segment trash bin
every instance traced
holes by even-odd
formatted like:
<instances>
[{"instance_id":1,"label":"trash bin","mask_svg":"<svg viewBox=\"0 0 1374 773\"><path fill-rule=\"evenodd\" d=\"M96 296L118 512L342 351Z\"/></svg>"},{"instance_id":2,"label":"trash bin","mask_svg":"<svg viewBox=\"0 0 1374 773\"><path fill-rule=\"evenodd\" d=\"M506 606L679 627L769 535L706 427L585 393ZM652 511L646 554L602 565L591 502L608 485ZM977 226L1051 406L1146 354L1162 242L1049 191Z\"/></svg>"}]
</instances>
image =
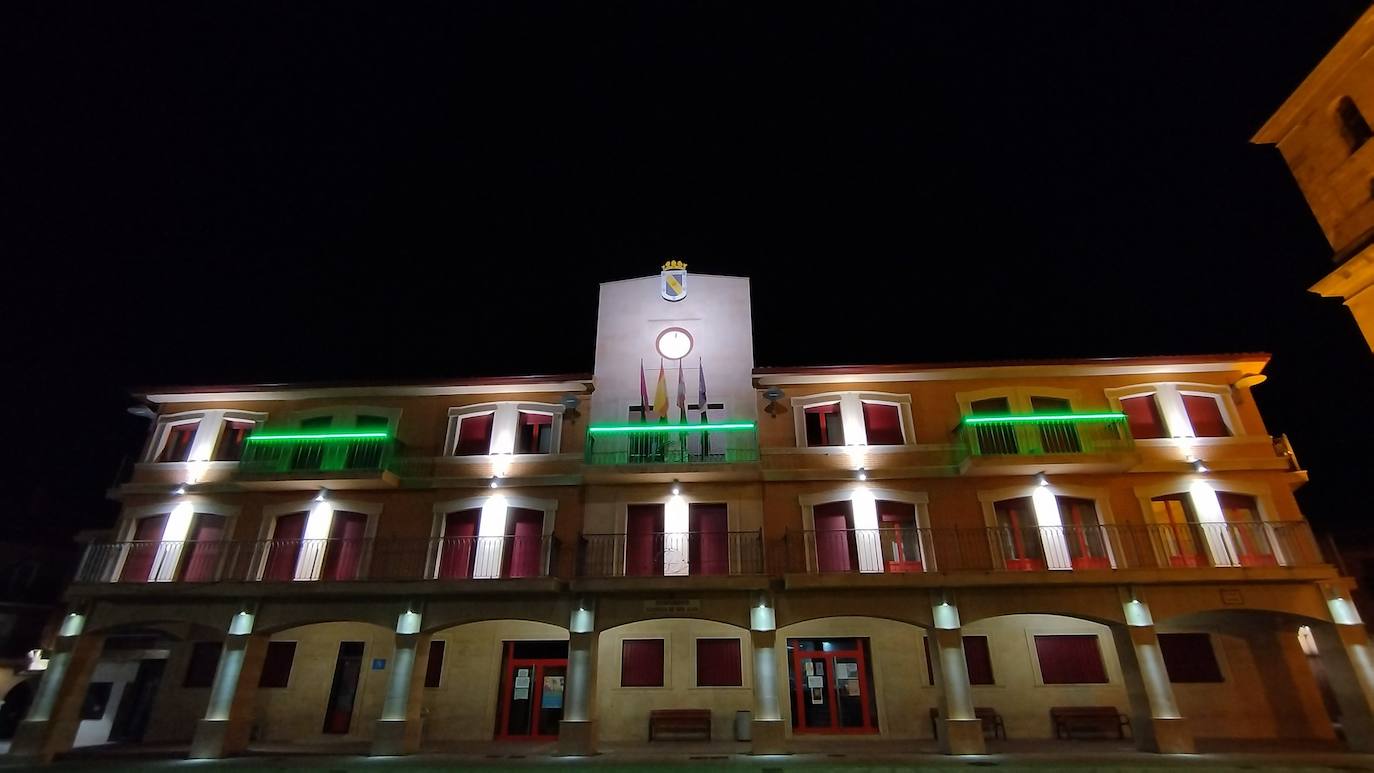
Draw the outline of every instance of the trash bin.
<instances>
[{"instance_id":1,"label":"trash bin","mask_svg":"<svg viewBox=\"0 0 1374 773\"><path fill-rule=\"evenodd\" d=\"M741 710L736 713L735 726L735 737L737 741L751 741L751 729L752 715L751 711L745 710Z\"/></svg>"}]
</instances>

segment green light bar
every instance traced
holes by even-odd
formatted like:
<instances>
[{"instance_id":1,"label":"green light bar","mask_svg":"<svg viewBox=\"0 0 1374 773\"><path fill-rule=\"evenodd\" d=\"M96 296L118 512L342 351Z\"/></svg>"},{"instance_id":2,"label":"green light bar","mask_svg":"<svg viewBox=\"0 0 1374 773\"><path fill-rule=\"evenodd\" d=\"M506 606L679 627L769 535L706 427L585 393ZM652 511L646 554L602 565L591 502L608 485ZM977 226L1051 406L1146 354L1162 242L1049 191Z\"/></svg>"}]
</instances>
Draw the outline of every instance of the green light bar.
<instances>
[{"instance_id":1,"label":"green light bar","mask_svg":"<svg viewBox=\"0 0 1374 773\"><path fill-rule=\"evenodd\" d=\"M255 433L246 439L250 442L299 441L334 440L387 439L390 433L383 431L358 431L354 432L293 433L289 434L267 434Z\"/></svg>"},{"instance_id":2,"label":"green light bar","mask_svg":"<svg viewBox=\"0 0 1374 773\"><path fill-rule=\"evenodd\" d=\"M588 427L588 432L594 434L623 434L653 432L716 431L739 431L754 430L756 425L752 422L738 422L736 423L683 425L648 424Z\"/></svg>"},{"instance_id":3,"label":"green light bar","mask_svg":"<svg viewBox=\"0 0 1374 773\"><path fill-rule=\"evenodd\" d=\"M963 418L962 423L967 424L984 424L1049 421L1107 421L1124 419L1126 414L1117 412L1104 412L1102 413L1070 414L1042 414L1020 415L990 416L972 416Z\"/></svg>"}]
</instances>

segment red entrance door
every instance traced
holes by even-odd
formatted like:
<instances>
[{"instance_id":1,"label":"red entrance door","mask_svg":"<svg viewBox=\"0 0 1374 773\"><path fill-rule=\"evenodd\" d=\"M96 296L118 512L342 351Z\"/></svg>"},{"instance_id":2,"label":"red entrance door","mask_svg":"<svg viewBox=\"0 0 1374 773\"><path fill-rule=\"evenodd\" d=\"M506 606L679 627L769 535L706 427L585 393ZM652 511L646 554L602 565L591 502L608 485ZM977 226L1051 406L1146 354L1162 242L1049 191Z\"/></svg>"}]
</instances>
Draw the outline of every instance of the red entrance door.
<instances>
[{"instance_id":1,"label":"red entrance door","mask_svg":"<svg viewBox=\"0 0 1374 773\"><path fill-rule=\"evenodd\" d=\"M556 737L563 714L563 701L567 670L567 642L519 642L509 641L504 643L503 667L496 734L497 740L511 740Z\"/></svg>"},{"instance_id":2,"label":"red entrance door","mask_svg":"<svg viewBox=\"0 0 1374 773\"><path fill-rule=\"evenodd\" d=\"M805 640L792 639L787 642L791 660L792 712L794 732L801 733L870 734L878 732L872 697L872 687L867 666L866 639L845 639Z\"/></svg>"}]
</instances>

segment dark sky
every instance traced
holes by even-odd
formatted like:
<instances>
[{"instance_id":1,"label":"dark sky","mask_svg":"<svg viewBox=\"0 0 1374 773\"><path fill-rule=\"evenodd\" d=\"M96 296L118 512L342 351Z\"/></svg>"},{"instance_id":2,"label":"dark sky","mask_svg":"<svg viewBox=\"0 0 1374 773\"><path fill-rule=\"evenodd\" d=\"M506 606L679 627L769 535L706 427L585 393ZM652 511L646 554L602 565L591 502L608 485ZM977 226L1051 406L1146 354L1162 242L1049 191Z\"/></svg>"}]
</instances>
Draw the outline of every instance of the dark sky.
<instances>
[{"instance_id":1,"label":"dark sky","mask_svg":"<svg viewBox=\"0 0 1374 773\"><path fill-rule=\"evenodd\" d=\"M73 527L108 525L116 509L101 496L143 436L143 422L124 413L126 388L140 384L429 377L587 371L592 364L597 282L653 273L665 258L685 259L693 271L752 276L757 362L768 365L1272 351L1271 380L1256 391L1272 432L1288 432L1313 480L1300 497L1315 523L1352 523L1366 515L1358 492L1368 474L1374 361L1345 308L1305 291L1328 270L1330 251L1276 150L1247 140L1368 4L1352 0L1108 3L459 3L44 2L0 6L0 318L10 431L2 462L0 535L63 540Z\"/></svg>"}]
</instances>

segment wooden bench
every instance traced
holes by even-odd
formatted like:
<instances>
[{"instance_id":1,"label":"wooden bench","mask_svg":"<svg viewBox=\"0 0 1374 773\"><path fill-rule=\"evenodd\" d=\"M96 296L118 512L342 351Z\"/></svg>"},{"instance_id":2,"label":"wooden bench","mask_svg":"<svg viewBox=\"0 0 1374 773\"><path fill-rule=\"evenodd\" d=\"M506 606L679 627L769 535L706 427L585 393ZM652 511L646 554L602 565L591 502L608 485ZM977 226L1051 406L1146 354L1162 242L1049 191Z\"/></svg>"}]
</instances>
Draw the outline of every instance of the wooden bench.
<instances>
[{"instance_id":1,"label":"wooden bench","mask_svg":"<svg viewBox=\"0 0 1374 773\"><path fill-rule=\"evenodd\" d=\"M990 707L974 707L975 718L981 720L983 732L985 737L989 736L994 739L1006 739L1006 735L1003 720L998 712ZM938 737L938 730L939 708L930 708L930 716L934 737Z\"/></svg>"},{"instance_id":2,"label":"wooden bench","mask_svg":"<svg viewBox=\"0 0 1374 773\"><path fill-rule=\"evenodd\" d=\"M675 739L696 739L711 740L711 714L709 710L689 709L672 709L670 710L651 710L649 716L649 740L651 741L665 733Z\"/></svg>"},{"instance_id":3,"label":"wooden bench","mask_svg":"<svg viewBox=\"0 0 1374 773\"><path fill-rule=\"evenodd\" d=\"M1112 706L1075 706L1071 707L1051 707L1050 714L1054 727L1056 738L1067 739L1078 737L1097 737L1109 736L1114 733L1118 739L1124 739L1126 729L1130 727L1130 719Z\"/></svg>"}]
</instances>

